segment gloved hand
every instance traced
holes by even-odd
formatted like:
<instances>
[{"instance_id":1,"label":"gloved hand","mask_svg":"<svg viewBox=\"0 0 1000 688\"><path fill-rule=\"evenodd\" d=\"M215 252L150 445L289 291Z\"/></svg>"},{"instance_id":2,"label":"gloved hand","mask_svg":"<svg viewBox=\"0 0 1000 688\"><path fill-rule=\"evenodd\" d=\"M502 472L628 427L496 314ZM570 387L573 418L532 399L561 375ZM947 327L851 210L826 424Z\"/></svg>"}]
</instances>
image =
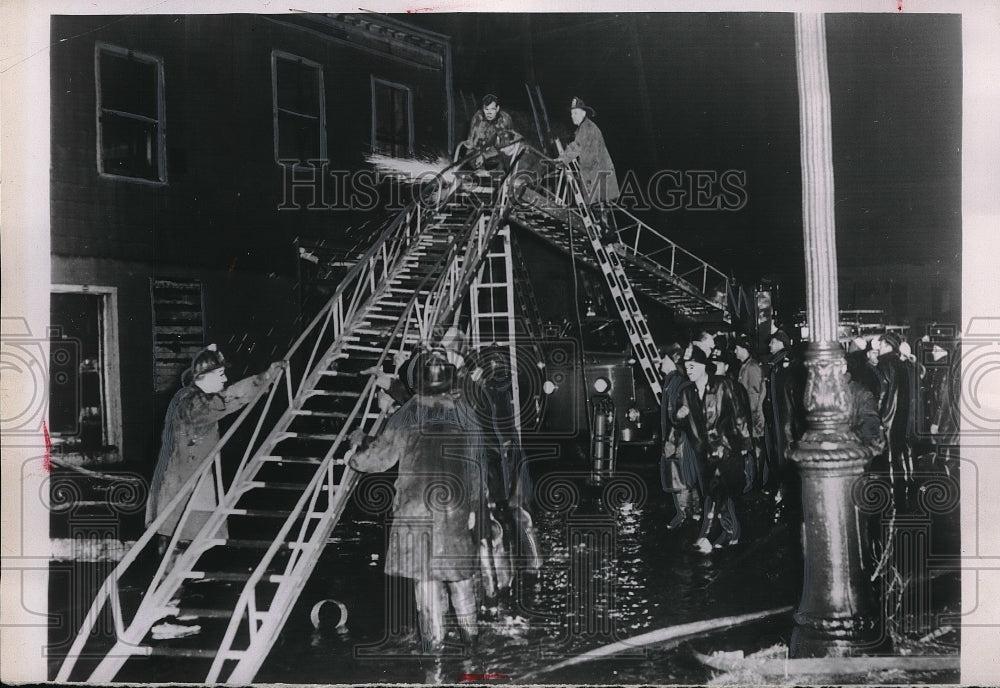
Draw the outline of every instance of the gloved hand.
<instances>
[{"instance_id":1,"label":"gloved hand","mask_svg":"<svg viewBox=\"0 0 1000 688\"><path fill-rule=\"evenodd\" d=\"M367 439L368 435L360 426L351 432L348 437L349 441L352 446L360 446Z\"/></svg>"},{"instance_id":2,"label":"gloved hand","mask_svg":"<svg viewBox=\"0 0 1000 688\"><path fill-rule=\"evenodd\" d=\"M279 360L271 363L268 369L267 374L270 381L276 381L282 372L288 369L288 360Z\"/></svg>"}]
</instances>

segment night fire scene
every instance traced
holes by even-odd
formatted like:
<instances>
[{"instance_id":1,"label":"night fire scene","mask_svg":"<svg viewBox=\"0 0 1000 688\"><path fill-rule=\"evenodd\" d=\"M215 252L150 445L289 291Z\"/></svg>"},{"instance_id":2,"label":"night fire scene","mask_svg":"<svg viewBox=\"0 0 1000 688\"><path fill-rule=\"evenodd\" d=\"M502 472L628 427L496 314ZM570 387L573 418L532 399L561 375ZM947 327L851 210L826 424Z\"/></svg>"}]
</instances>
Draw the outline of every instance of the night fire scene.
<instances>
[{"instance_id":1,"label":"night fire scene","mask_svg":"<svg viewBox=\"0 0 1000 688\"><path fill-rule=\"evenodd\" d=\"M881 13L704 12L502 13L260 10L251 14L53 14L48 26L48 329L43 329L45 466L47 613L42 661L49 681L109 683L952 684L962 681L963 616L978 604L962 586L964 483L976 469L961 454L963 367L969 336L993 337L963 310L963 15L896 12ZM4 380L29 379L5 363Z\"/></svg>"}]
</instances>

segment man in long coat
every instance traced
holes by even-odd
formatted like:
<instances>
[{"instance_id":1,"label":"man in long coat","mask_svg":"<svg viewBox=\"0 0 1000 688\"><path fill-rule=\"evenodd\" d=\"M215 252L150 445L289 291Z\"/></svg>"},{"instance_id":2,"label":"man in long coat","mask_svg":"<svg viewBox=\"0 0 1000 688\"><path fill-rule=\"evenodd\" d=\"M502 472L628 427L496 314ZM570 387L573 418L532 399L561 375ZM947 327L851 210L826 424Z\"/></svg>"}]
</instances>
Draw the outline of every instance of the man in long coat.
<instances>
[{"instance_id":1,"label":"man in long coat","mask_svg":"<svg viewBox=\"0 0 1000 688\"><path fill-rule=\"evenodd\" d=\"M415 394L390 417L380 435L350 458L350 465L361 472L382 472L399 463L385 571L386 575L412 578L423 651L437 654L442 650L446 634L445 620L449 607L454 610L464 641L474 646L478 633L474 578L479 569L479 531L485 521L486 459L479 427L473 411L455 390L455 369L442 352L425 352L411 368L409 384Z\"/></svg>"},{"instance_id":2,"label":"man in long coat","mask_svg":"<svg viewBox=\"0 0 1000 688\"><path fill-rule=\"evenodd\" d=\"M704 473L705 489L702 526L696 548L705 553L719 547L738 544L742 532L736 512L735 499L743 492L745 479L745 454L752 449L749 407L737 382L724 375L708 374L708 360L700 348L692 346L684 364L689 377L702 396L707 441ZM709 539L716 515L723 531L711 543Z\"/></svg>"},{"instance_id":3,"label":"man in long coat","mask_svg":"<svg viewBox=\"0 0 1000 688\"><path fill-rule=\"evenodd\" d=\"M587 204L605 204L615 200L621 195L613 162L606 146L602 132L592 119L595 111L578 98L573 98L570 109L572 121L577 127L575 137L559 157L560 162L568 163L573 160L578 160Z\"/></svg>"},{"instance_id":4,"label":"man in long coat","mask_svg":"<svg viewBox=\"0 0 1000 688\"><path fill-rule=\"evenodd\" d=\"M763 449L765 429L764 401L766 396L766 383L761 365L752 354L752 346L747 337L742 337L734 343L734 352L736 357L741 363L738 374L738 382L746 389L750 410L751 428L756 466L755 471L761 484L766 483L769 477L764 470L766 465L763 461L764 455Z\"/></svg>"},{"instance_id":5,"label":"man in long coat","mask_svg":"<svg viewBox=\"0 0 1000 688\"><path fill-rule=\"evenodd\" d=\"M146 513L146 526L152 524L181 488L202 464L220 440L219 420L241 409L256 397L259 392L276 378L285 364L277 361L265 372L249 377L227 386L225 358L214 343L197 353L182 379L184 386L176 393L169 405L163 430L161 449L152 481ZM183 542L192 540L210 516L217 503L214 481L204 480L189 499L192 510L178 539ZM161 549L176 528L183 509L178 507L158 526L157 531L161 536Z\"/></svg>"},{"instance_id":6,"label":"man in long coat","mask_svg":"<svg viewBox=\"0 0 1000 688\"><path fill-rule=\"evenodd\" d=\"M699 515L704 487L702 471L705 462L706 434L704 414L695 384L682 372L678 370L673 355L664 355L661 359L661 371L663 375L661 401L661 436L665 443L660 463L661 485L664 491L671 495L674 507L674 517L668 525L669 529L677 528L689 517Z\"/></svg>"}]
</instances>

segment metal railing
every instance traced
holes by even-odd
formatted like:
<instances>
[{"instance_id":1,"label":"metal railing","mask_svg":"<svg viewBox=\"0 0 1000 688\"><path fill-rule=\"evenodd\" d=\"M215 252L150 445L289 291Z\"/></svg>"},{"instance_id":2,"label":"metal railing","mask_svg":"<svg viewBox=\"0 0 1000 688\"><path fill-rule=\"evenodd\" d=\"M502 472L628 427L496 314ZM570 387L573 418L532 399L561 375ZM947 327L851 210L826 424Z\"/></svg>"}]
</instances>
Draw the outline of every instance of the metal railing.
<instances>
[{"instance_id":1,"label":"metal railing","mask_svg":"<svg viewBox=\"0 0 1000 688\"><path fill-rule=\"evenodd\" d=\"M713 289L724 289L729 280L726 275L703 260L679 246L673 241L619 205L612 206L612 217L618 239L616 249L620 254L638 259L643 263L660 268L677 278L682 279L698 288L707 297Z\"/></svg>"},{"instance_id":2,"label":"metal railing","mask_svg":"<svg viewBox=\"0 0 1000 688\"><path fill-rule=\"evenodd\" d=\"M669 275L671 281L705 302L706 306L712 306L724 310L726 304L711 302L710 296L716 289L724 293L729 280L724 273L684 248L617 203L609 203L611 228L615 235L614 251L639 267L655 275ZM568 175L573 174L572 166L559 164L536 149L526 146L526 151L538 159L545 170L534 174L523 173L525 180L531 180L531 188L535 193L531 207L566 222L569 212L579 216L581 212L574 199Z\"/></svg>"},{"instance_id":3,"label":"metal railing","mask_svg":"<svg viewBox=\"0 0 1000 688\"><path fill-rule=\"evenodd\" d=\"M438 204L412 203L389 224L341 282L326 305L307 326L285 356L288 367L247 404L210 453L106 579L97 594L55 680L67 681L107 608L111 612L117 642L111 652L95 655L103 658L91 679L110 680L129 656L148 653L148 649L135 650L152 624L174 609L168 603L184 572L190 571L203 551L227 541L220 534L229 515L242 512L235 505L245 491L263 484L246 475L256 470L259 460L287 435L273 431L261 441L265 421L280 413L273 429L286 427L294 415L295 402L312 389L363 317L365 306L374 302L423 234ZM377 409L377 389L372 376L278 533L245 584L206 681L217 681L225 660L242 659L227 681L251 681L289 612L308 571L318 558L327 534L321 532L339 517L357 477L344 458L333 460L352 427L375 433L386 419L387 411ZM481 214L467 224L415 290L388 337L375 366L381 367L390 355L408 348L416 339L429 343L454 311L476 273L484 251L509 206L509 177L500 189L500 199L487 219ZM132 620L125 620L119 583L147 548L162 525L180 511L180 516L164 555ZM193 510L190 498L207 480L213 484L218 506L190 546L180 552L179 537ZM223 470L223 451L235 435L251 425L250 438L228 489ZM266 612L258 608L255 587L266 578L280 585ZM278 552L287 545L293 553L280 575L266 574ZM245 619L250 630L250 645L242 651L230 648ZM324 512L314 511L323 492L330 495ZM274 404L281 381L287 393L278 405ZM299 529L290 545L286 539L301 518ZM341 480L336 482L334 466L344 466ZM309 528L310 515L317 515L315 527Z\"/></svg>"}]
</instances>

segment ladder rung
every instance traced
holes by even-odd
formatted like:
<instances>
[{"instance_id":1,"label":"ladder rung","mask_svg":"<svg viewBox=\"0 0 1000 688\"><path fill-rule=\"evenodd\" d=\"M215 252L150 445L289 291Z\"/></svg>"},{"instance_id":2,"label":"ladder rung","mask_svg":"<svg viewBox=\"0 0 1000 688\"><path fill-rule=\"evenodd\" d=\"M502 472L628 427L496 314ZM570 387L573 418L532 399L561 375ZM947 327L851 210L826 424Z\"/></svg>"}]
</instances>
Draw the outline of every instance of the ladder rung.
<instances>
[{"instance_id":1,"label":"ladder rung","mask_svg":"<svg viewBox=\"0 0 1000 688\"><path fill-rule=\"evenodd\" d=\"M239 572L227 571L191 571L186 574L186 577L209 581L240 582L248 580L252 574L252 571L243 571ZM282 574L268 574L263 577L263 581L279 583L287 577Z\"/></svg>"},{"instance_id":2,"label":"ladder rung","mask_svg":"<svg viewBox=\"0 0 1000 688\"><path fill-rule=\"evenodd\" d=\"M324 390L326 396L359 397L360 392L345 390ZM298 414L307 415L315 415L321 413L302 409L296 409L294 412Z\"/></svg>"},{"instance_id":3,"label":"ladder rung","mask_svg":"<svg viewBox=\"0 0 1000 688\"><path fill-rule=\"evenodd\" d=\"M293 432L286 433L287 437L288 438L309 440L334 441L337 439L338 435L334 434L315 433ZM346 419L347 415L345 412L344 416Z\"/></svg>"},{"instance_id":4,"label":"ladder rung","mask_svg":"<svg viewBox=\"0 0 1000 688\"><path fill-rule=\"evenodd\" d=\"M260 457L261 460L267 462L290 463L309 464L313 464L317 465L321 463L322 459L318 457L281 456L274 455Z\"/></svg>"},{"instance_id":5,"label":"ladder rung","mask_svg":"<svg viewBox=\"0 0 1000 688\"><path fill-rule=\"evenodd\" d=\"M232 538L225 540L225 546L241 549L266 549L270 547L273 541L271 540L259 540L247 539ZM286 548L289 543L285 543Z\"/></svg>"},{"instance_id":6,"label":"ladder rung","mask_svg":"<svg viewBox=\"0 0 1000 688\"><path fill-rule=\"evenodd\" d=\"M217 653L216 649L193 648L189 647L157 646L136 646L137 654L153 656L185 657L211 659L215 657Z\"/></svg>"},{"instance_id":7,"label":"ladder rung","mask_svg":"<svg viewBox=\"0 0 1000 688\"><path fill-rule=\"evenodd\" d=\"M274 510L256 509L236 508L224 509L227 514L244 516L268 518L286 518L291 514L291 510Z\"/></svg>"},{"instance_id":8,"label":"ladder rung","mask_svg":"<svg viewBox=\"0 0 1000 688\"><path fill-rule=\"evenodd\" d=\"M218 619L227 618L231 618L233 614L233 610L228 609L208 608L189 608L180 606L177 616L195 616L199 618L214 618Z\"/></svg>"},{"instance_id":9,"label":"ladder rung","mask_svg":"<svg viewBox=\"0 0 1000 688\"><path fill-rule=\"evenodd\" d=\"M386 291L393 292L417 293L421 295L426 295L430 293L430 290L423 289L418 291L409 288L397 286L392 285Z\"/></svg>"},{"instance_id":10,"label":"ladder rung","mask_svg":"<svg viewBox=\"0 0 1000 688\"><path fill-rule=\"evenodd\" d=\"M283 457L274 457L271 461L279 463L319 465L322 461L322 459L318 457L308 457L287 456ZM345 465L346 462L342 458L332 459L334 465Z\"/></svg>"},{"instance_id":11,"label":"ladder rung","mask_svg":"<svg viewBox=\"0 0 1000 688\"><path fill-rule=\"evenodd\" d=\"M297 491L301 492L306 490L307 484L305 483L296 483L273 481L252 481L256 483L256 488L282 490ZM322 485L323 490L328 486Z\"/></svg>"},{"instance_id":12,"label":"ladder rung","mask_svg":"<svg viewBox=\"0 0 1000 688\"><path fill-rule=\"evenodd\" d=\"M297 410L294 414L299 415L310 416L320 418L344 419L349 415L345 412L337 411L319 411ZM360 396L356 393L350 396L358 397L356 396ZM337 396L345 396L343 395L334 395Z\"/></svg>"},{"instance_id":13,"label":"ladder rung","mask_svg":"<svg viewBox=\"0 0 1000 688\"><path fill-rule=\"evenodd\" d=\"M196 571L192 570L184 574L186 578L190 578L207 581L240 582L248 580L252 572L251 571L241 572L219 571Z\"/></svg>"}]
</instances>

